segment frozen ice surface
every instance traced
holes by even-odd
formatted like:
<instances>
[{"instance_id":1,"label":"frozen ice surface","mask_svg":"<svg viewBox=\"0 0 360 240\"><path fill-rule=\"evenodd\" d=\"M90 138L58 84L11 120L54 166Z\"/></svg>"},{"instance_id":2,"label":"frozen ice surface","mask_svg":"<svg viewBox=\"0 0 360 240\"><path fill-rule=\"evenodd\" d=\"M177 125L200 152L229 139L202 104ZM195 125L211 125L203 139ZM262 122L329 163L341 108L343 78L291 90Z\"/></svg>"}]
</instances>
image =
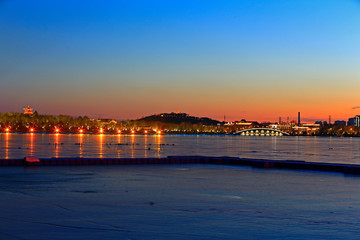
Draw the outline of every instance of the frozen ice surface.
<instances>
[{"instance_id":1,"label":"frozen ice surface","mask_svg":"<svg viewBox=\"0 0 360 240\"><path fill-rule=\"evenodd\" d=\"M303 171L252 169L247 167L214 166L202 165L179 165L139 166L105 166L23 167L0 167L0 239L26 239L30 240L53 239L320 239L360 239L360 178L341 174Z\"/></svg>"}]
</instances>

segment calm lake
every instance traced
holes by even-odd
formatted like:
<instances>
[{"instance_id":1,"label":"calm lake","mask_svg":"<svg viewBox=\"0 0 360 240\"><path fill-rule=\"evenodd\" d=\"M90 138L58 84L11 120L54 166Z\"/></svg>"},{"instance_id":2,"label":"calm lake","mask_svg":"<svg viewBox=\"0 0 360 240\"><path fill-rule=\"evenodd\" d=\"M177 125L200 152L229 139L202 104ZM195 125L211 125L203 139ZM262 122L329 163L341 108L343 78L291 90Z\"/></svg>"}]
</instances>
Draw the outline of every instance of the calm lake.
<instances>
[{"instance_id":1,"label":"calm lake","mask_svg":"<svg viewBox=\"0 0 360 240\"><path fill-rule=\"evenodd\" d=\"M127 157L160 157L193 155L216 156L224 156L281 160L295 160L319 162L342 163L353 163L360 164L360 138L311 137L281 136L283 137L211 135L114 135L64 134L8 134L4 133L0 135L0 159L19 159L31 155L40 158L63 157L114 158Z\"/></svg>"}]
</instances>

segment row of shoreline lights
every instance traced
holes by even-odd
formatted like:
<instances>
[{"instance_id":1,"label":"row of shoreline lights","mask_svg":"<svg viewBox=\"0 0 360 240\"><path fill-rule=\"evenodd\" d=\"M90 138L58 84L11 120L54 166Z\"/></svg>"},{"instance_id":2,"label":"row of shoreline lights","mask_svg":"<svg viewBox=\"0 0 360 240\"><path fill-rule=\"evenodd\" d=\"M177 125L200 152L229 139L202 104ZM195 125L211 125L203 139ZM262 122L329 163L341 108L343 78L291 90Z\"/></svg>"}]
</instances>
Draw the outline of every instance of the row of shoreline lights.
<instances>
[{"instance_id":1,"label":"row of shoreline lights","mask_svg":"<svg viewBox=\"0 0 360 240\"><path fill-rule=\"evenodd\" d=\"M59 128L55 128L55 133L58 134L60 133L60 129ZM34 133L35 131L35 129L34 128L30 128L29 131L30 133ZM104 132L103 128L100 128L99 131L100 134L103 134ZM5 128L5 132L8 133L10 132L10 128ZM84 133L84 130L83 129L79 129L79 133L82 134ZM161 130L157 130L156 132L157 134L161 134ZM135 130L131 130L131 134L135 134ZM149 132L146 130L144 130L144 133L146 134ZM121 134L121 130L118 130L118 134Z\"/></svg>"}]
</instances>

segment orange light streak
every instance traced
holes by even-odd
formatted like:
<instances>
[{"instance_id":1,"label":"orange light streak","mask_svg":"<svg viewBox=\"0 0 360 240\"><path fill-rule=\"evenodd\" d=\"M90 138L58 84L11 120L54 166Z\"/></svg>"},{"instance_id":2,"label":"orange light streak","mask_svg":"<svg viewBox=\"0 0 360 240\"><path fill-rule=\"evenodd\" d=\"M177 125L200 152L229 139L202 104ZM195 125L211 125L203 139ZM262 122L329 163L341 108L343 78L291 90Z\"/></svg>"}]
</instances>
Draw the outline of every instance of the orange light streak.
<instances>
[{"instance_id":1,"label":"orange light streak","mask_svg":"<svg viewBox=\"0 0 360 240\"><path fill-rule=\"evenodd\" d=\"M9 136L8 131L5 136L5 159L9 159Z\"/></svg>"},{"instance_id":2,"label":"orange light streak","mask_svg":"<svg viewBox=\"0 0 360 240\"><path fill-rule=\"evenodd\" d=\"M102 158L103 156L103 134L100 134L99 137L99 157Z\"/></svg>"}]
</instances>

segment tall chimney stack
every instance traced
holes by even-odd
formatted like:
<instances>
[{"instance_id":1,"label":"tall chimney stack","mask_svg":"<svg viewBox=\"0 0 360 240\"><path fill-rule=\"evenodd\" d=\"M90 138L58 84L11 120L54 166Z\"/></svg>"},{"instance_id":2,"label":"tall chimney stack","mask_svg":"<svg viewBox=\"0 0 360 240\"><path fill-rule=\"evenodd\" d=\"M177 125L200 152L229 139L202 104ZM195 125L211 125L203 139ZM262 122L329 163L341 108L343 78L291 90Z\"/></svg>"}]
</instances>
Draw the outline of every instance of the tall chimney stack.
<instances>
[{"instance_id":1,"label":"tall chimney stack","mask_svg":"<svg viewBox=\"0 0 360 240\"><path fill-rule=\"evenodd\" d=\"M299 127L301 123L300 116L300 112L298 112L298 123Z\"/></svg>"}]
</instances>

